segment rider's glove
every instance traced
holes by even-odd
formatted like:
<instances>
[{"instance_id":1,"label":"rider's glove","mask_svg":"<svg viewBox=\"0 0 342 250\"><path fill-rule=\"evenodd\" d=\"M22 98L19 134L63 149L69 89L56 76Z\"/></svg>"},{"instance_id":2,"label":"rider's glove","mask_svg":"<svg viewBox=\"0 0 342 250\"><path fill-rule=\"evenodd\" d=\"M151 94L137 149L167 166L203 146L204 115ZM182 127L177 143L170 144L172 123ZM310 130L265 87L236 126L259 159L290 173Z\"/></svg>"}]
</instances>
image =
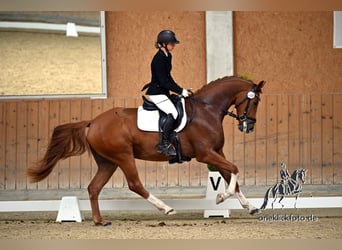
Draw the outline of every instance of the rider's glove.
<instances>
[{"instance_id":1,"label":"rider's glove","mask_svg":"<svg viewBox=\"0 0 342 250\"><path fill-rule=\"evenodd\" d=\"M184 97L188 97L189 95L188 90L184 89L183 88L182 95Z\"/></svg>"}]
</instances>

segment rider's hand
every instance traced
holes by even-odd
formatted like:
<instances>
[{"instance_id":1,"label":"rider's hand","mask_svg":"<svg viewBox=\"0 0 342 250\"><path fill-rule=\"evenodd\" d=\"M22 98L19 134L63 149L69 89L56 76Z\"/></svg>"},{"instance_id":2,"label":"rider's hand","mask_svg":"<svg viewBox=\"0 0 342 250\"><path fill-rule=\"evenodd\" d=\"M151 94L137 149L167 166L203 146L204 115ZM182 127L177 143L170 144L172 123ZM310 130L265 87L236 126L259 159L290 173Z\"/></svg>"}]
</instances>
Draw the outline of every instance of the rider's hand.
<instances>
[{"instance_id":1,"label":"rider's hand","mask_svg":"<svg viewBox=\"0 0 342 250\"><path fill-rule=\"evenodd\" d=\"M188 97L189 95L189 94L188 90L184 89L183 88L182 95L184 97Z\"/></svg>"}]
</instances>

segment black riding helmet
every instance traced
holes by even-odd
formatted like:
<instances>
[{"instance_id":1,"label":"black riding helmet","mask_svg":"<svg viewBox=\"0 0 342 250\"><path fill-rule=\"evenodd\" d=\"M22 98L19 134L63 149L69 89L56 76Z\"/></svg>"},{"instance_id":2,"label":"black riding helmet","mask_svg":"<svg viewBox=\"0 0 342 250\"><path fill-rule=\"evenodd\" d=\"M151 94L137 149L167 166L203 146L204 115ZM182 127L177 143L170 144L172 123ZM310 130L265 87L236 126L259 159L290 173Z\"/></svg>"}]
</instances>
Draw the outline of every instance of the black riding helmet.
<instances>
[{"instance_id":1,"label":"black riding helmet","mask_svg":"<svg viewBox=\"0 0 342 250\"><path fill-rule=\"evenodd\" d=\"M179 44L180 42L177 40L174 32L170 30L162 30L158 35L156 45L160 44L161 45L171 43L175 44Z\"/></svg>"}]
</instances>

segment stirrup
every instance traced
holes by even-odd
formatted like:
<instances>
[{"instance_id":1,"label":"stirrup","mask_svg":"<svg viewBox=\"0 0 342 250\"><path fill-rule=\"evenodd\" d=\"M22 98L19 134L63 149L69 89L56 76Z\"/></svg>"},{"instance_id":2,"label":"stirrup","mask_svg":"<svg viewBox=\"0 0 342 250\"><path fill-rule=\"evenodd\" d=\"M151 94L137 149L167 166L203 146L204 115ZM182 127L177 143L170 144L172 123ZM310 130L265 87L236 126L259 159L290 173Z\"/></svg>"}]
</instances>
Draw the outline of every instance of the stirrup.
<instances>
[{"instance_id":1,"label":"stirrup","mask_svg":"<svg viewBox=\"0 0 342 250\"><path fill-rule=\"evenodd\" d=\"M176 156L176 152L174 150L170 150L171 144L169 146L163 145L158 145L157 151L158 153L162 153L167 156Z\"/></svg>"}]
</instances>

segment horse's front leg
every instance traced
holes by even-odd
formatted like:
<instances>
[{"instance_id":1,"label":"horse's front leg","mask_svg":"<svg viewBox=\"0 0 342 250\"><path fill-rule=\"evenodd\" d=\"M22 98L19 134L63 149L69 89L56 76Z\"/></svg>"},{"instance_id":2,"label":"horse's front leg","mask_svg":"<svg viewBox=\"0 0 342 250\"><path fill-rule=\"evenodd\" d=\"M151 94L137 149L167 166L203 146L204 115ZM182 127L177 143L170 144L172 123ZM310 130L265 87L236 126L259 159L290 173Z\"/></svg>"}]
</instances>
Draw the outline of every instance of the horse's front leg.
<instances>
[{"instance_id":1,"label":"horse's front leg","mask_svg":"<svg viewBox=\"0 0 342 250\"><path fill-rule=\"evenodd\" d=\"M236 196L238 199L242 207L248 209L249 213L252 215L259 213L260 210L254 206L249 202L248 201L244 195L241 191L240 189L237 193L236 191ZM238 185L237 186L238 188Z\"/></svg>"},{"instance_id":2,"label":"horse's front leg","mask_svg":"<svg viewBox=\"0 0 342 250\"><path fill-rule=\"evenodd\" d=\"M285 208L284 207L284 204L280 202L284 199L284 195L283 194L278 202L280 205L281 203L282 208L281 209Z\"/></svg>"},{"instance_id":3,"label":"horse's front leg","mask_svg":"<svg viewBox=\"0 0 342 250\"><path fill-rule=\"evenodd\" d=\"M228 184L228 188L224 194L219 194L217 198L217 204L221 203L222 202L226 199L235 194L237 184L238 176L238 168L233 164L226 160L224 156L222 154L218 153L213 150L209 150L198 155L197 159L196 157L197 161L212 165L216 167L222 176Z\"/></svg>"},{"instance_id":4,"label":"horse's front leg","mask_svg":"<svg viewBox=\"0 0 342 250\"><path fill-rule=\"evenodd\" d=\"M295 197L295 199L294 208L297 209L296 205L299 194L298 192Z\"/></svg>"},{"instance_id":5,"label":"horse's front leg","mask_svg":"<svg viewBox=\"0 0 342 250\"><path fill-rule=\"evenodd\" d=\"M238 182L236 182L235 194L240 203L242 207L248 210L251 215L255 215L253 214L259 213L260 210L251 204L246 198L240 189ZM218 194L218 196L216 200L217 204L218 204L224 201L227 196L227 195L222 194ZM226 172L225 173L221 173L221 174L227 182L229 185L230 181L230 173ZM222 150L221 151L220 149L219 154L225 158L225 156Z\"/></svg>"},{"instance_id":6,"label":"horse's front leg","mask_svg":"<svg viewBox=\"0 0 342 250\"><path fill-rule=\"evenodd\" d=\"M259 213L260 210L256 207L251 204L244 195L240 189L238 182L236 184L235 194L240 203L242 207L248 210L251 215L253 215L257 213ZM224 194L218 194L217 196L216 203L218 204L224 201L228 195ZM230 181L230 175L223 175L226 180L227 178L227 183L231 182Z\"/></svg>"}]
</instances>

